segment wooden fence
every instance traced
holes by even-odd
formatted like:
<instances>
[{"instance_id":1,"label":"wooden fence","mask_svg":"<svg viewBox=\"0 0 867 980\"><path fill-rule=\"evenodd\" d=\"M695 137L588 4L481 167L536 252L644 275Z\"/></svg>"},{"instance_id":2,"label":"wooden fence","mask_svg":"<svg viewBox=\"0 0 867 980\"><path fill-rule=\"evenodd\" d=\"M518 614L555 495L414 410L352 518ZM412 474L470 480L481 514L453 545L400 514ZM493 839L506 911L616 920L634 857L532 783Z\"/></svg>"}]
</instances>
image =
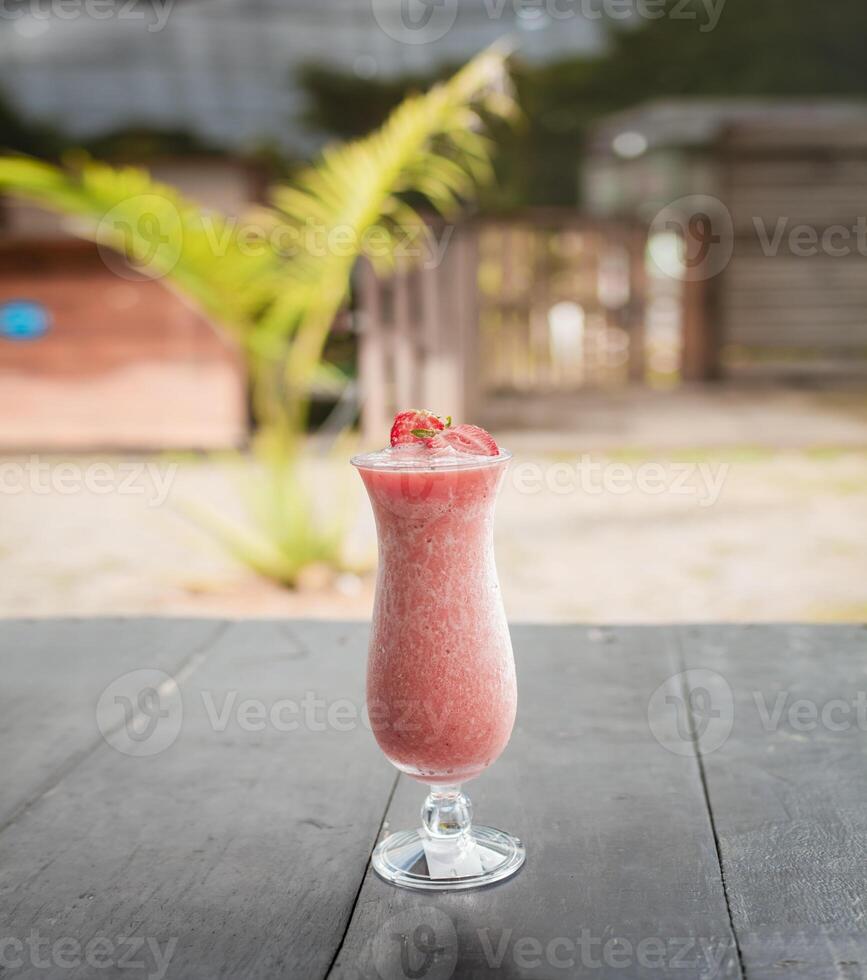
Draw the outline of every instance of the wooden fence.
<instances>
[{"instance_id":1,"label":"wooden fence","mask_svg":"<svg viewBox=\"0 0 867 980\"><path fill-rule=\"evenodd\" d=\"M569 391L583 387L618 385L644 376L643 324L645 234L631 225L585 220L574 212L541 211L506 219L475 220L454 228L439 229L438 242L448 241L439 260L406 261L389 279L379 279L367 263L360 267L358 283L359 366L363 430L372 438L381 433L391 415L401 407L425 406L463 418L475 417L481 399L495 392Z\"/></svg>"}]
</instances>

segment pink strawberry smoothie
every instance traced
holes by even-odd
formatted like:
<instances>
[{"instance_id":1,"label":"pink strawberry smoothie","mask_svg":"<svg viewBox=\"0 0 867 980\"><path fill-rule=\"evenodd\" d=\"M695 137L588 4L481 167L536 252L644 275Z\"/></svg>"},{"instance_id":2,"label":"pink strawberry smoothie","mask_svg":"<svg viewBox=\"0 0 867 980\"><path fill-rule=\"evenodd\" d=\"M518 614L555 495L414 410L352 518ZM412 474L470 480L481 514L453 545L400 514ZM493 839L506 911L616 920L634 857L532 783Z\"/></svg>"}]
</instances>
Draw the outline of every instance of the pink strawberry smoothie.
<instances>
[{"instance_id":1,"label":"pink strawberry smoothie","mask_svg":"<svg viewBox=\"0 0 867 980\"><path fill-rule=\"evenodd\" d=\"M512 648L495 569L492 531L495 502L510 455L499 451L491 439L493 455L478 455L429 442L425 445L399 445L354 459L372 502L378 532L379 568L368 660L367 690L368 708L375 737L386 756L400 770L425 783L453 785L477 776L501 754L509 739L515 718L517 695Z\"/></svg>"}]
</instances>

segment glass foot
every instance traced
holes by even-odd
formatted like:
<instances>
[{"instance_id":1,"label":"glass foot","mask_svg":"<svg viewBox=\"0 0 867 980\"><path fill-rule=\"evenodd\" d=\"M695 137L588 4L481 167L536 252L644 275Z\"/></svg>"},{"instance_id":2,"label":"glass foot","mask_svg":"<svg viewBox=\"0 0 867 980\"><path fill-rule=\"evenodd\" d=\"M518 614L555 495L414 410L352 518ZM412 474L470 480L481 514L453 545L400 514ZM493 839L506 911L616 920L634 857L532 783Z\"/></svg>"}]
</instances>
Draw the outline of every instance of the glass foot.
<instances>
[{"instance_id":1,"label":"glass foot","mask_svg":"<svg viewBox=\"0 0 867 980\"><path fill-rule=\"evenodd\" d=\"M458 838L436 838L422 830L400 832L389 836L378 845L373 854L372 863L377 874L385 880L399 887L418 890L461 890L480 887L501 881L515 874L524 863L526 854L524 846L519 839L500 830L474 825Z\"/></svg>"}]
</instances>

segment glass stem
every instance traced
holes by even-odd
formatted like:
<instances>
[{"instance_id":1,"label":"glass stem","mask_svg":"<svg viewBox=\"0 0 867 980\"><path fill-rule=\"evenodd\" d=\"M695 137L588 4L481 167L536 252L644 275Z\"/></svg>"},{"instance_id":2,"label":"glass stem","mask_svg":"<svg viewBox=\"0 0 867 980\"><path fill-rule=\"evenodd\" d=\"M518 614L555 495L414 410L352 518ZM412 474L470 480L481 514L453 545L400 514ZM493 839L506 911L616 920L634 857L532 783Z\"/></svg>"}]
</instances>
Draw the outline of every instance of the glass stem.
<instances>
[{"instance_id":1,"label":"glass stem","mask_svg":"<svg viewBox=\"0 0 867 980\"><path fill-rule=\"evenodd\" d=\"M432 785L430 792L421 808L422 828L430 838L443 841L458 841L469 835L472 819L472 805L469 799L461 790L459 785Z\"/></svg>"}]
</instances>

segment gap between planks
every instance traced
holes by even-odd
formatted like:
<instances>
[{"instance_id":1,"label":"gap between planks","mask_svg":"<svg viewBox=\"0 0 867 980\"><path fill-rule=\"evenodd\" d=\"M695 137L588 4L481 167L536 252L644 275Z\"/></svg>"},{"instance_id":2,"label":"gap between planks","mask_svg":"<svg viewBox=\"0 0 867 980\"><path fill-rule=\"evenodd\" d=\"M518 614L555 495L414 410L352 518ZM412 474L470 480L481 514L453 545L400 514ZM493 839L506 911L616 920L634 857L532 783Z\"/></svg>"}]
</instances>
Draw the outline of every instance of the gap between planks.
<instances>
[{"instance_id":1,"label":"gap between planks","mask_svg":"<svg viewBox=\"0 0 867 980\"><path fill-rule=\"evenodd\" d=\"M681 693L687 714L689 732L710 827L713 839L726 912L737 958L741 980L748 980L737 931L734 924L720 842L712 807L704 763L698 738L696 722L686 676L686 661L682 647L678 641L677 658L681 676Z\"/></svg>"},{"instance_id":2,"label":"gap between planks","mask_svg":"<svg viewBox=\"0 0 867 980\"><path fill-rule=\"evenodd\" d=\"M386 800L382 816L363 871L360 877L359 884L352 901L347 917L345 925L334 953L324 975L323 980L328 980L342 951L354 918L357 905L360 899L364 884L372 868L372 855L381 837L396 790L399 783L401 773L397 771L389 793Z\"/></svg>"}]
</instances>

